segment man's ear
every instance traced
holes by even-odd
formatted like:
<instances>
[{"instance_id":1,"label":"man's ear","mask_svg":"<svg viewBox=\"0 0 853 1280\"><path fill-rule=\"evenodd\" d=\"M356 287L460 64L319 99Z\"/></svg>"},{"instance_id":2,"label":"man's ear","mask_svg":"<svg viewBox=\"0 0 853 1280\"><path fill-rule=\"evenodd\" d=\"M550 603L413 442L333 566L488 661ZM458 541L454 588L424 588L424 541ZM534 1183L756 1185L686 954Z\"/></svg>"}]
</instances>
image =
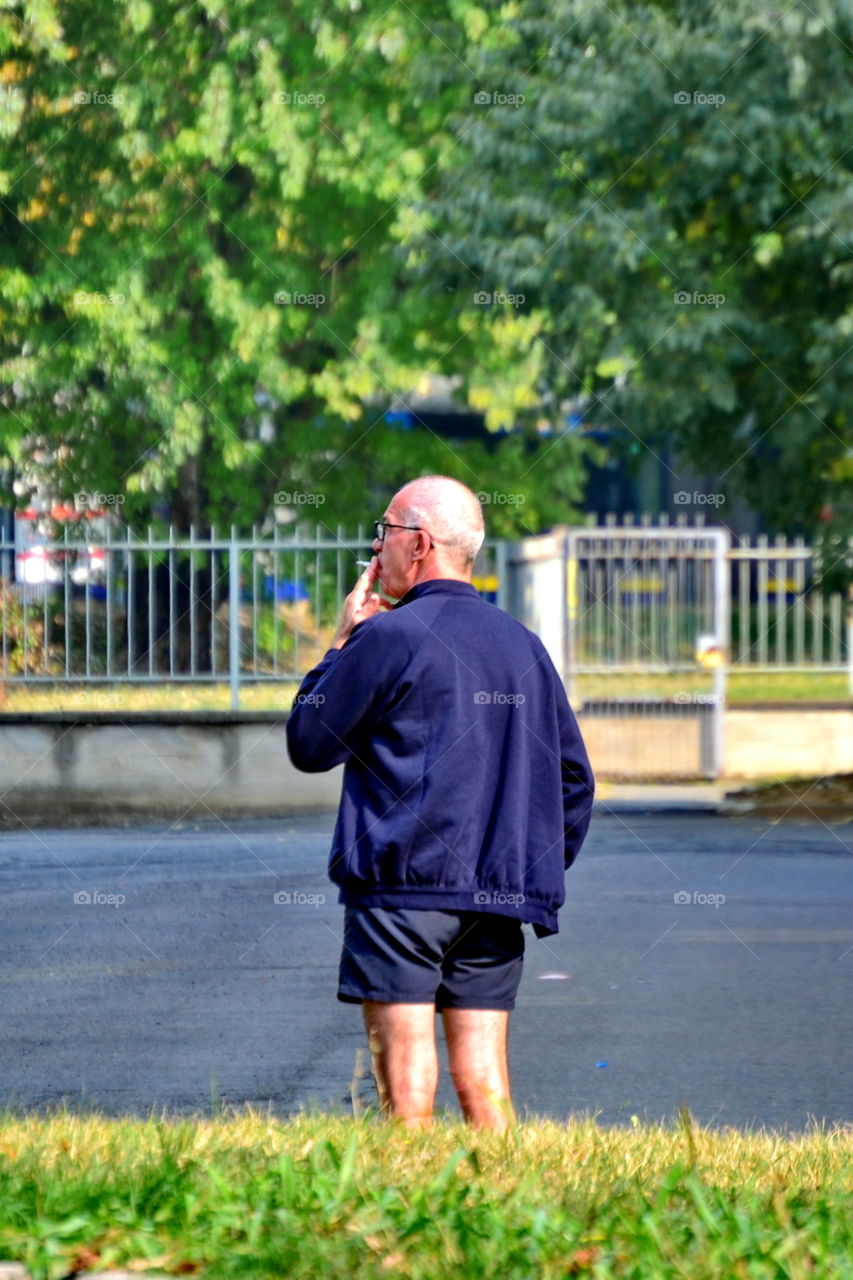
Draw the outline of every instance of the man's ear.
<instances>
[{"instance_id":1,"label":"man's ear","mask_svg":"<svg viewBox=\"0 0 853 1280\"><path fill-rule=\"evenodd\" d=\"M418 535L413 552L413 561L424 559L430 548L430 540L429 535L419 529Z\"/></svg>"}]
</instances>

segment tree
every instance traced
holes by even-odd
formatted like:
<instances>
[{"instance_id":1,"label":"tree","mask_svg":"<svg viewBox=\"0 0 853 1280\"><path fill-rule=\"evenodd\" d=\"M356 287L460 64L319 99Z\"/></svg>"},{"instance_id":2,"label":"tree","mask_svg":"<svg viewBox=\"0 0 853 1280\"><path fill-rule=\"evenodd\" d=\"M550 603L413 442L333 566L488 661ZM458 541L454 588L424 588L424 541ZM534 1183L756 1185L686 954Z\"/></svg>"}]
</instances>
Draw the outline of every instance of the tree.
<instances>
[{"instance_id":1,"label":"tree","mask_svg":"<svg viewBox=\"0 0 853 1280\"><path fill-rule=\"evenodd\" d=\"M323 519L347 519L365 507L365 484L393 483L400 468L399 441L383 421L383 402L439 367L447 349L468 360L480 316L460 321L454 300L405 276L400 245L413 229L422 182L449 140L443 125L455 86L413 93L407 83L414 60L439 39L432 31L459 32L477 11L469 2L392 8L375 0L296 0L285 8L269 0L206 0L194 5L136 0L104 7L91 0L33 0L0 12L3 153L0 157L0 347L5 451L13 456L35 438L50 446L64 494L125 494L124 517L131 523L165 511L179 529L210 522L247 524L264 519L279 493L324 497ZM465 451L424 436L408 455L405 475L425 466L477 476ZM582 469L573 452L566 489L577 490Z\"/></svg>"},{"instance_id":2,"label":"tree","mask_svg":"<svg viewBox=\"0 0 853 1280\"><path fill-rule=\"evenodd\" d=\"M843 494L853 476L848 410L851 390L849 196L853 100L847 90L853 18L841 0L754 5L745 0L638 3L633 0L532 0L489 7L504 18L461 54L472 75L459 78L459 106L450 124L458 143L445 159L424 210L432 233L418 237L409 262L440 290L455 290L462 312L475 313L480 292L516 300L511 313L530 325L529 386L583 406L591 419L658 452L672 442L679 456L714 474L719 491L745 494L775 530L802 533L843 518Z\"/></svg>"}]
</instances>

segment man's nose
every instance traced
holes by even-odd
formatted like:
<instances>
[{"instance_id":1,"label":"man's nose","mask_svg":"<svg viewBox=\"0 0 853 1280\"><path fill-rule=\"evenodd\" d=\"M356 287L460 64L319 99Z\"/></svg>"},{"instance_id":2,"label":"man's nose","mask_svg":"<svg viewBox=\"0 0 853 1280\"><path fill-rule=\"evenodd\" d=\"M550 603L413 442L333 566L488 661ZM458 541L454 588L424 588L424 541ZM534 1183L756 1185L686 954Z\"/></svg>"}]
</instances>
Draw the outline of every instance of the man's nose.
<instances>
[{"instance_id":1,"label":"man's nose","mask_svg":"<svg viewBox=\"0 0 853 1280\"><path fill-rule=\"evenodd\" d=\"M383 544L381 540L377 534L373 540L371 546L374 553L378 553L381 549Z\"/></svg>"}]
</instances>

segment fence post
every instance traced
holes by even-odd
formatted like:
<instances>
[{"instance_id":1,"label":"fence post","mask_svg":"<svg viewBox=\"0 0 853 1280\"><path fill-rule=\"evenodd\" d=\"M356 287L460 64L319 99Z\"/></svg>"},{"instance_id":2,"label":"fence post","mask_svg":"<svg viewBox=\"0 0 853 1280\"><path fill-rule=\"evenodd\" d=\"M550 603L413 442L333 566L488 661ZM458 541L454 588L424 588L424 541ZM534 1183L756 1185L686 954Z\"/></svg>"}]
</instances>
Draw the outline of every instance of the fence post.
<instances>
[{"instance_id":1,"label":"fence post","mask_svg":"<svg viewBox=\"0 0 853 1280\"><path fill-rule=\"evenodd\" d=\"M497 579L497 587L495 599L496 606L509 613L509 603L510 595L508 577L509 570L508 563L507 544L506 540L502 540L495 546L495 571Z\"/></svg>"},{"instance_id":2,"label":"fence post","mask_svg":"<svg viewBox=\"0 0 853 1280\"><path fill-rule=\"evenodd\" d=\"M725 773L725 721L728 667L731 660L730 649L730 561L731 539L727 529L719 529L715 534L713 577L715 629L721 652L721 662L714 671L713 758L712 762L713 776L717 779Z\"/></svg>"},{"instance_id":3,"label":"fence post","mask_svg":"<svg viewBox=\"0 0 853 1280\"><path fill-rule=\"evenodd\" d=\"M576 544L576 532L568 528L563 534L565 607L564 620L563 679L567 697L571 703L575 695L575 666L579 662L576 650L578 607L578 564Z\"/></svg>"},{"instance_id":4,"label":"fence post","mask_svg":"<svg viewBox=\"0 0 853 1280\"><path fill-rule=\"evenodd\" d=\"M229 552L229 664L231 703L231 710L237 712L240 708L239 680L240 646L240 591L239 552L236 529L232 524Z\"/></svg>"},{"instance_id":5,"label":"fence post","mask_svg":"<svg viewBox=\"0 0 853 1280\"><path fill-rule=\"evenodd\" d=\"M851 697L853 697L853 583L848 588L846 620L847 659L848 669L848 687Z\"/></svg>"}]
</instances>

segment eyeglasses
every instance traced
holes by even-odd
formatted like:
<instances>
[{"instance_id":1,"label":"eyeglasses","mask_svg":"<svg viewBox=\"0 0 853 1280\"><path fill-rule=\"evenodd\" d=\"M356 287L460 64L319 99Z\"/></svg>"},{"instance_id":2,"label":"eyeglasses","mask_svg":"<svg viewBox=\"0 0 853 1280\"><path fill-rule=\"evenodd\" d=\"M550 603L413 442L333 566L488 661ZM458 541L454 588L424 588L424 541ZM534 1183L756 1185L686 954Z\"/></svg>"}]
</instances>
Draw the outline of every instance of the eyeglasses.
<instances>
[{"instance_id":1,"label":"eyeglasses","mask_svg":"<svg viewBox=\"0 0 853 1280\"><path fill-rule=\"evenodd\" d=\"M381 521L375 521L374 524L376 540L384 542L386 531L395 528L413 531L418 531L429 532L418 526L409 526ZM430 538L431 546L433 545L432 539L429 534Z\"/></svg>"}]
</instances>

